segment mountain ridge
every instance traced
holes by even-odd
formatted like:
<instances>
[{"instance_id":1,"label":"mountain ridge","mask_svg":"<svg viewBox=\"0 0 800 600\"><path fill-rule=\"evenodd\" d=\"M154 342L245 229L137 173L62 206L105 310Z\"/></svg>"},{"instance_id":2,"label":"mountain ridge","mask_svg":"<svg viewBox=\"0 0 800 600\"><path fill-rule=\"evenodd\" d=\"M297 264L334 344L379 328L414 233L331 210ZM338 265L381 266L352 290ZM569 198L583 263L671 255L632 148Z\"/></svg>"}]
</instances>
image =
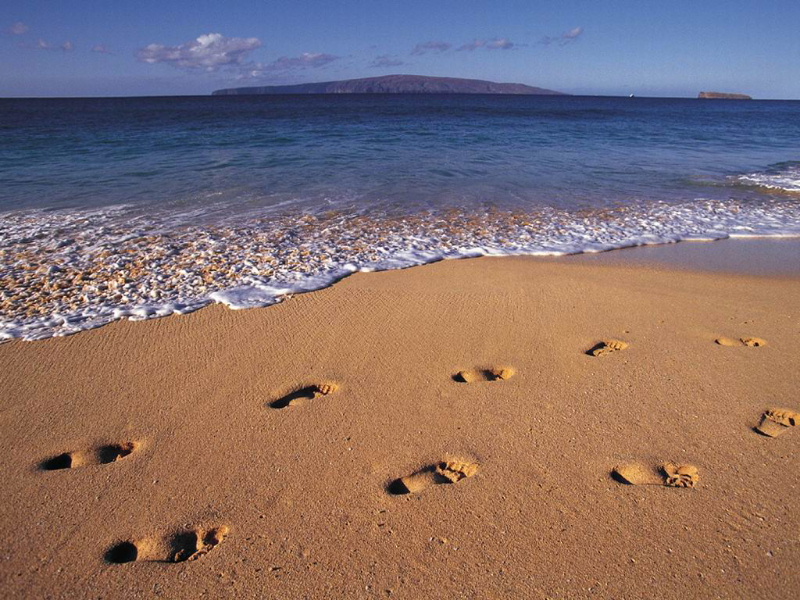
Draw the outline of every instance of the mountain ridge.
<instances>
[{"instance_id":1,"label":"mountain ridge","mask_svg":"<svg viewBox=\"0 0 800 600\"><path fill-rule=\"evenodd\" d=\"M500 83L483 80L443 77L435 77L412 75L389 75L376 77L322 82L279 86L257 86L221 89L213 91L211 95L273 95L296 94L352 94L357 93L372 94L483 94L530 95L567 95L557 91L516 83Z\"/></svg>"}]
</instances>

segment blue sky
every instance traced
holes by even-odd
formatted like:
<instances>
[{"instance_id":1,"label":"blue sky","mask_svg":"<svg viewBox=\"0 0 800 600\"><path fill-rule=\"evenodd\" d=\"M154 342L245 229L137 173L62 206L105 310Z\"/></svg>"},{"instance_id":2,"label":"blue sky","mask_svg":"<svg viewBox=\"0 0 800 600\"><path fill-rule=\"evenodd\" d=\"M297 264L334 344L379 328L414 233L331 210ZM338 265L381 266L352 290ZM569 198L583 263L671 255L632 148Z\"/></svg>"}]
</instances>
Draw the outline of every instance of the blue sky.
<instances>
[{"instance_id":1,"label":"blue sky","mask_svg":"<svg viewBox=\"0 0 800 600\"><path fill-rule=\"evenodd\" d=\"M677 96L694 96L701 90L744 92L759 98L800 98L800 0L551 0L341 0L337 2L321 0L129 0L0 0L0 96L107 96L204 94L221 87L298 83L402 73L473 78L522 83L578 94Z\"/></svg>"}]
</instances>

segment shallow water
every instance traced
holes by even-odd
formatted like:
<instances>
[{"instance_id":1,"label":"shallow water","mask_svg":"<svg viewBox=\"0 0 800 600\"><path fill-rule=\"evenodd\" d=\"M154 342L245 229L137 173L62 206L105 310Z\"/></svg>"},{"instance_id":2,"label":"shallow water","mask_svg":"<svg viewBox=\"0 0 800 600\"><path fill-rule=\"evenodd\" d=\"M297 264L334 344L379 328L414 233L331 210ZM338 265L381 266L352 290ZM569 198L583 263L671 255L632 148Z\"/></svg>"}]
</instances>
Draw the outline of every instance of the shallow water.
<instances>
[{"instance_id":1,"label":"shallow water","mask_svg":"<svg viewBox=\"0 0 800 600\"><path fill-rule=\"evenodd\" d=\"M267 96L250 97L0 100L0 182L0 338L62 335L123 317L144 318L190 310L216 300L237 307L269 305L289 293L322 287L353 271L410 266L442 258L490 254L562 254L692 239L717 239L733 236L800 236L800 102L502 96Z\"/></svg>"}]
</instances>

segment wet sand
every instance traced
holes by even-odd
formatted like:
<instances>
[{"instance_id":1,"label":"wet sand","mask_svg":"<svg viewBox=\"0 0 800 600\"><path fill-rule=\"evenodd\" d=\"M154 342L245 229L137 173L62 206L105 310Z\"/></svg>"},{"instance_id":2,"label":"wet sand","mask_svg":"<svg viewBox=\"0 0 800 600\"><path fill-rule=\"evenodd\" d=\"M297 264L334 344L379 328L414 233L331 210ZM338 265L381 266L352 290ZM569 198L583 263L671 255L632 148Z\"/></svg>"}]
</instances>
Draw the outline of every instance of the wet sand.
<instances>
[{"instance_id":1,"label":"wet sand","mask_svg":"<svg viewBox=\"0 0 800 600\"><path fill-rule=\"evenodd\" d=\"M595 254L586 254L549 259L558 262L562 261L595 264L636 265L653 268L665 268L761 276L800 277L800 238L795 237L777 238L755 238L728 239L710 242L684 242L672 244L636 247Z\"/></svg>"},{"instance_id":2,"label":"wet sand","mask_svg":"<svg viewBox=\"0 0 800 600\"><path fill-rule=\"evenodd\" d=\"M0 344L3 504L0 573L4 598L222 597L227 598L742 598L796 598L800 592L800 434L788 419L761 435L755 429L769 408L800 410L797 383L800 372L800 278L746 275L566 258L557 261L509 257L448 261L408 270L354 275L325 290L297 296L277 306L236 312L217 306L186 315L139 323L121 322L66 338Z\"/></svg>"}]
</instances>

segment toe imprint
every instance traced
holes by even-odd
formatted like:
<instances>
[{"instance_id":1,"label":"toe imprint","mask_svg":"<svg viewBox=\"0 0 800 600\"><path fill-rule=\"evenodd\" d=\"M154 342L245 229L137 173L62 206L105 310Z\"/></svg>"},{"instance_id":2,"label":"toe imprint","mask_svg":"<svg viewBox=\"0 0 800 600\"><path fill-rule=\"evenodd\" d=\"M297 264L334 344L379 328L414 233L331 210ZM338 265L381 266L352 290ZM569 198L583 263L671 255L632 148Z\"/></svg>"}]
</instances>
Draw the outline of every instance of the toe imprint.
<instances>
[{"instance_id":1,"label":"toe imprint","mask_svg":"<svg viewBox=\"0 0 800 600\"><path fill-rule=\"evenodd\" d=\"M588 350L586 353L592 356L598 357L610 354L624 350L628 348L629 344L621 340L613 339L605 340L598 343Z\"/></svg>"},{"instance_id":2,"label":"toe imprint","mask_svg":"<svg viewBox=\"0 0 800 600\"><path fill-rule=\"evenodd\" d=\"M465 383L502 381L507 380L515 375L515 370L511 367L493 367L491 368L480 368L469 370L460 371L452 376L453 380L461 383Z\"/></svg>"},{"instance_id":3,"label":"toe imprint","mask_svg":"<svg viewBox=\"0 0 800 600\"><path fill-rule=\"evenodd\" d=\"M697 468L691 465L678 465L671 463L667 463L661 469L665 473L666 477L664 485L671 487L683 487L694 488L699 480L699 472Z\"/></svg>"},{"instance_id":4,"label":"toe imprint","mask_svg":"<svg viewBox=\"0 0 800 600\"><path fill-rule=\"evenodd\" d=\"M40 465L41 470L55 470L68 469L90 465L96 465L113 463L126 457L138 450L141 443L130 441L102 445L84 451L66 452L45 460Z\"/></svg>"},{"instance_id":5,"label":"toe imprint","mask_svg":"<svg viewBox=\"0 0 800 600\"><path fill-rule=\"evenodd\" d=\"M756 427L757 431L769 437L778 437L796 425L800 418L800 413L787 409L773 408L775 409L769 409L763 413L760 424Z\"/></svg>"},{"instance_id":6,"label":"toe imprint","mask_svg":"<svg viewBox=\"0 0 800 600\"><path fill-rule=\"evenodd\" d=\"M746 337L735 339L724 337L715 338L715 343L722 346L731 347L745 346L750 347L762 347L767 345L767 341L761 338L753 337Z\"/></svg>"},{"instance_id":7,"label":"toe imprint","mask_svg":"<svg viewBox=\"0 0 800 600\"><path fill-rule=\"evenodd\" d=\"M433 485L444 484L452 484L475 475L479 469L479 463L457 460L443 461L434 465L430 465L405 477L395 480L388 485L387 490L392 495L401 495L420 492Z\"/></svg>"},{"instance_id":8,"label":"toe imprint","mask_svg":"<svg viewBox=\"0 0 800 600\"><path fill-rule=\"evenodd\" d=\"M229 528L223 525L206 530L196 529L181 531L163 537L121 542L109 549L106 554L106 560L111 563L120 564L139 561L162 562L180 562L197 560L207 554L222 542L229 532Z\"/></svg>"},{"instance_id":9,"label":"toe imprint","mask_svg":"<svg viewBox=\"0 0 800 600\"><path fill-rule=\"evenodd\" d=\"M322 396L329 395L339 390L339 384L332 382L326 382L299 388L280 398L270 403L269 407L280 409L290 406L298 406L309 400Z\"/></svg>"},{"instance_id":10,"label":"toe imprint","mask_svg":"<svg viewBox=\"0 0 800 600\"><path fill-rule=\"evenodd\" d=\"M694 488L699 480L699 470L694 465L679 465L672 463L667 463L658 468L637 463L631 463L615 467L612 472L613 478L620 482L632 485L662 485L670 487L679 487Z\"/></svg>"}]
</instances>

